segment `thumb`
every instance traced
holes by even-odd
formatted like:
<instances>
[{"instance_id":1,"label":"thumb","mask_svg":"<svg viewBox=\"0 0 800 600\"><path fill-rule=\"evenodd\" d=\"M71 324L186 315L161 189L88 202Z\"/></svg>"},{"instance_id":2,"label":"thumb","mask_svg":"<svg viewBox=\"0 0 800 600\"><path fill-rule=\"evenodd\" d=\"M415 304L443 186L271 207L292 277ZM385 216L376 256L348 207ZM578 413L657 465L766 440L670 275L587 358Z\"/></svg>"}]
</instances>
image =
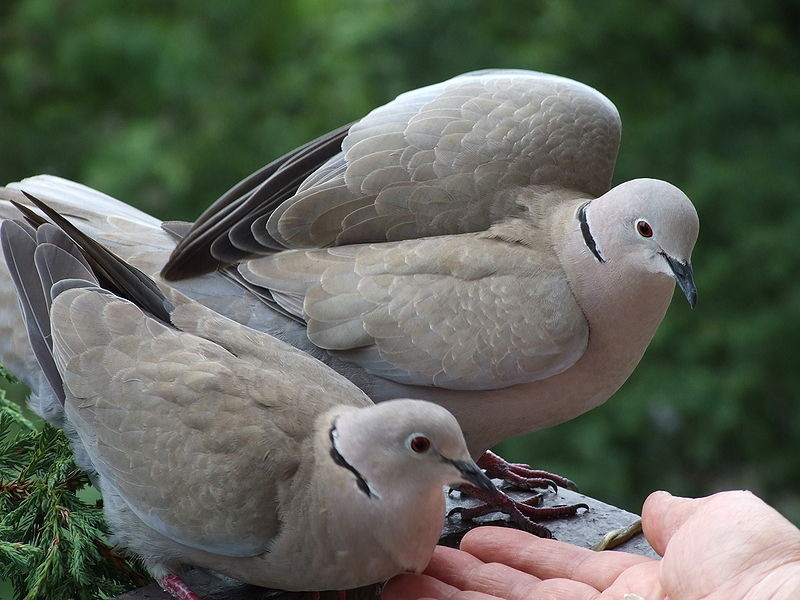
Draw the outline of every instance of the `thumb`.
<instances>
[{"instance_id":1,"label":"thumb","mask_svg":"<svg viewBox=\"0 0 800 600\"><path fill-rule=\"evenodd\" d=\"M650 544L659 555L663 556L669 541L678 529L700 508L701 502L690 498L675 497L665 491L657 491L650 494L644 503L642 511L642 522L644 534Z\"/></svg>"}]
</instances>

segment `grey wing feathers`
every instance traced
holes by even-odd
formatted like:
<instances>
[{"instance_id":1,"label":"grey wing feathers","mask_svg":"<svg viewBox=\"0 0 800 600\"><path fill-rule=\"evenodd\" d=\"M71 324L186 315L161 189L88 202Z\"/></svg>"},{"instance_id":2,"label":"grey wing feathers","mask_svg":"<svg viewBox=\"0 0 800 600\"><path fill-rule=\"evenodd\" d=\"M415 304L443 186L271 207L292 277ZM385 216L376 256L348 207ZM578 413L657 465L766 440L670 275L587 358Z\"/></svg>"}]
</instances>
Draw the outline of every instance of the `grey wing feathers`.
<instances>
[{"instance_id":1,"label":"grey wing feathers","mask_svg":"<svg viewBox=\"0 0 800 600\"><path fill-rule=\"evenodd\" d=\"M129 299L163 321L169 322L169 312L174 308L151 278L139 270L110 252L102 245L85 235L65 218L37 198L23 191L30 201L58 226L63 232L63 238L69 239L73 251L77 252L78 245L85 257L84 265L91 265L91 269L97 276L103 287L120 296ZM15 204L19 209L23 208L20 204Z\"/></svg>"},{"instance_id":2,"label":"grey wing feathers","mask_svg":"<svg viewBox=\"0 0 800 600\"><path fill-rule=\"evenodd\" d=\"M270 484L270 469L292 469L292 440L286 440L287 456L264 465L264 440L282 434L270 424L268 406L251 401L251 389L269 387L262 371L244 364L219 345L181 332L146 315L129 301L92 290L71 290L58 296L53 306L55 345L68 396L65 410L102 481L103 491L115 490L135 514L151 528L180 543L225 555L248 555L262 552L279 526L274 514L275 486ZM198 473L204 474L199 486Z\"/></svg>"},{"instance_id":3,"label":"grey wing feathers","mask_svg":"<svg viewBox=\"0 0 800 600\"><path fill-rule=\"evenodd\" d=\"M596 196L608 190L619 144L620 120L612 102L590 87L561 77L519 70L493 70L465 74L450 80L406 93L370 113L347 130L337 130L317 156L316 172L307 172L305 180L288 186L276 176L262 179L235 203L222 198L209 210L215 213L193 231L172 256L163 274L176 279L189 275L184 266L192 252L209 252L216 265L282 249L389 241L483 230L519 210L508 191L520 186L552 186ZM202 236L211 234L215 237L200 244Z\"/></svg>"},{"instance_id":4,"label":"grey wing feathers","mask_svg":"<svg viewBox=\"0 0 800 600\"><path fill-rule=\"evenodd\" d=\"M256 286L270 289L275 300L306 320L308 338L319 347L327 349L375 375L401 383L457 389L492 389L549 377L570 367L584 353L588 338L588 325L570 290L562 269L552 258L530 248L497 242L478 233L389 243L284 252L243 263L238 268L243 277Z\"/></svg>"},{"instance_id":5,"label":"grey wing feathers","mask_svg":"<svg viewBox=\"0 0 800 600\"><path fill-rule=\"evenodd\" d=\"M3 221L0 235L4 257L16 289L25 321L31 347L46 379L59 401L63 404L65 397L61 378L54 358L51 334L50 310L53 298L67 289L78 287L107 288L138 301L154 314L168 321L170 304L152 280L108 251L99 244L88 238L57 213L31 195L23 192L34 205L59 225L49 224L40 216L15 201L11 201L28 221L38 227L34 230L31 226L8 220ZM75 243L75 238L82 243L82 252Z\"/></svg>"},{"instance_id":6,"label":"grey wing feathers","mask_svg":"<svg viewBox=\"0 0 800 600\"><path fill-rule=\"evenodd\" d=\"M70 252L71 248L39 241L39 245L36 248L34 255L34 263L44 292L49 295L50 303L64 288L62 282L83 282L93 287L97 287L98 283L93 273L80 255L76 252ZM44 316L49 318L49 314Z\"/></svg>"},{"instance_id":7,"label":"grey wing feathers","mask_svg":"<svg viewBox=\"0 0 800 600\"><path fill-rule=\"evenodd\" d=\"M322 164L339 151L341 141L349 128L349 124L318 138L272 162L233 187L208 208L199 218L190 232L178 245L162 271L162 275L168 280L185 278L213 270L222 262L231 262L251 254L252 241L249 229L254 221L289 197L293 195L301 183Z\"/></svg>"},{"instance_id":8,"label":"grey wing feathers","mask_svg":"<svg viewBox=\"0 0 800 600\"><path fill-rule=\"evenodd\" d=\"M33 230L18 223L5 220L0 225L0 237L4 257L16 289L30 344L36 358L50 386L62 405L65 399L61 378L53 360L50 324L48 311L49 307L49 289L46 296L41 284L33 260L36 244Z\"/></svg>"},{"instance_id":9,"label":"grey wing feathers","mask_svg":"<svg viewBox=\"0 0 800 600\"><path fill-rule=\"evenodd\" d=\"M40 224L37 229L11 221L0 222L0 239L25 309L32 340L48 363L43 365L58 393L88 467L97 472L102 490L120 498L149 527L182 544L230 556L261 554L282 525L277 517L279 489L296 472L300 446L312 432L317 415L338 404L365 406L371 402L358 388L317 361L285 343L232 322L170 289L168 301L151 280L93 242L39 201L36 207L70 232L69 236L52 224ZM97 268L116 289L144 288L136 292L170 313L170 319L160 320L145 313L142 308L99 287L93 272ZM42 218L33 214L32 221L41 223Z\"/></svg>"},{"instance_id":10,"label":"grey wing feathers","mask_svg":"<svg viewBox=\"0 0 800 600\"><path fill-rule=\"evenodd\" d=\"M28 331L29 340L37 360L49 384L63 405L65 399L62 381L54 359L50 320L50 309L53 297L65 289L64 282L55 290L53 284L65 280L72 287L95 287L97 282L91 270L70 239L57 228L46 224L35 230L17 222L5 220L0 225L0 236L5 260L15 284Z\"/></svg>"}]
</instances>

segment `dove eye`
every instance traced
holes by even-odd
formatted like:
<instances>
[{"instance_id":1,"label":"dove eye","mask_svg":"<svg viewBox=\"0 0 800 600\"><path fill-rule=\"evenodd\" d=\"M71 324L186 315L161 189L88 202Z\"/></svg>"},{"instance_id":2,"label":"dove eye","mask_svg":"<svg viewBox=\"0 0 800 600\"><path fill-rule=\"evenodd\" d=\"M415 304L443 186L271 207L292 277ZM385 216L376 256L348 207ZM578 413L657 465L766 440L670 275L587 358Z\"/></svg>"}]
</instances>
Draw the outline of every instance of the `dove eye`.
<instances>
[{"instance_id":1,"label":"dove eye","mask_svg":"<svg viewBox=\"0 0 800 600\"><path fill-rule=\"evenodd\" d=\"M636 223L636 227L637 231L642 237L649 238L653 236L653 230L650 224L646 221L642 219L638 219Z\"/></svg>"},{"instance_id":2,"label":"dove eye","mask_svg":"<svg viewBox=\"0 0 800 600\"><path fill-rule=\"evenodd\" d=\"M412 451L419 454L427 452L431 446L430 440L426 437L420 434L414 433L409 436L406 441L406 446Z\"/></svg>"}]
</instances>

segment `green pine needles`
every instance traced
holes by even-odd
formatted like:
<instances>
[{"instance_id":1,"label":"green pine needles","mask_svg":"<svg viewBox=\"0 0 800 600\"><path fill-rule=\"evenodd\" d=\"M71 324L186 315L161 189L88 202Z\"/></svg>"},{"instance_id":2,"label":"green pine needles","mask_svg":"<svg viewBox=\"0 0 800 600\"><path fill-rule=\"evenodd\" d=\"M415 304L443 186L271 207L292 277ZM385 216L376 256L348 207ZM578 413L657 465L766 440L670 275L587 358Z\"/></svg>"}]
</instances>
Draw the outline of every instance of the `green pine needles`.
<instances>
[{"instance_id":1,"label":"green pine needles","mask_svg":"<svg viewBox=\"0 0 800 600\"><path fill-rule=\"evenodd\" d=\"M108 532L102 513L102 502L89 484L88 476L76 467L68 439L61 431L46 424L39 428L25 416L18 405L5 397L4 391L0 388L0 597L5 586L11 585L14 600L104 600L146 583L148 579L139 565L127 560L104 541ZM0 364L0 378L12 382L13 378Z\"/></svg>"}]
</instances>

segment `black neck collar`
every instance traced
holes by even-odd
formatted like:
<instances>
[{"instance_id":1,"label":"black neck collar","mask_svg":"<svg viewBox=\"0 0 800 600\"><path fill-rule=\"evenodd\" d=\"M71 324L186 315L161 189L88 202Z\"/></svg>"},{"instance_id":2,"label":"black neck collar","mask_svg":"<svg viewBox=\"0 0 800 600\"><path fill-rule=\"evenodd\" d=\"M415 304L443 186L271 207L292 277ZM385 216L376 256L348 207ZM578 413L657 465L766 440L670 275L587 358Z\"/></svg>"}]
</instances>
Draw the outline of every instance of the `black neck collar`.
<instances>
[{"instance_id":1,"label":"black neck collar","mask_svg":"<svg viewBox=\"0 0 800 600\"><path fill-rule=\"evenodd\" d=\"M580 223L580 226L584 241L587 247L601 264L605 262L605 261L598 249L594 238L591 233L586 216L586 209L590 201L587 201L578 208L578 219Z\"/></svg>"},{"instance_id":2,"label":"black neck collar","mask_svg":"<svg viewBox=\"0 0 800 600\"><path fill-rule=\"evenodd\" d=\"M343 457L336 447L336 425L335 421L329 432L329 438L331 443L330 454L334 462L338 465L350 471L355 476L358 488L370 498L373 496L367 481L360 472Z\"/></svg>"}]
</instances>

